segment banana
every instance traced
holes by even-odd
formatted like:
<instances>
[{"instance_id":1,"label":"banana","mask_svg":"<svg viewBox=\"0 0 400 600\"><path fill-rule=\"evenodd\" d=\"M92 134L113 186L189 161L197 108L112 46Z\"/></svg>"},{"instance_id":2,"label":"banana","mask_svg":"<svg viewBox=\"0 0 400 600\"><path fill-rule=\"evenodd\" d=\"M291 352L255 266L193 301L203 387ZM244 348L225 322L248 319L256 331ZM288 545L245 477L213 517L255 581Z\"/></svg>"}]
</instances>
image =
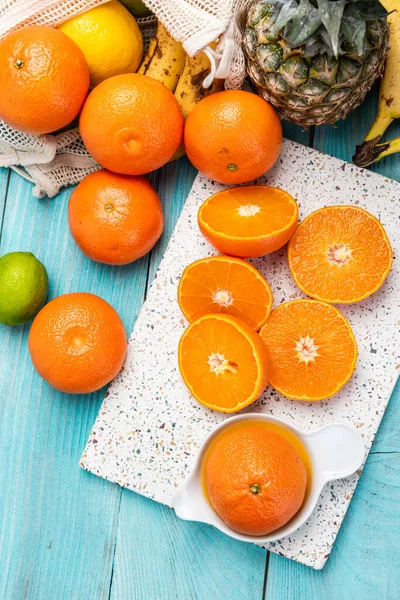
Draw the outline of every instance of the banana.
<instances>
[{"instance_id":1,"label":"banana","mask_svg":"<svg viewBox=\"0 0 400 600\"><path fill-rule=\"evenodd\" d=\"M205 97L211 94L222 90L224 82L222 79L215 79L212 85L207 89L203 88L202 84L205 78L210 73L210 64L209 59L203 51L193 57L186 56L184 67L174 94L181 108L185 120L195 106L201 100ZM213 42L210 46L212 49L216 49L217 43Z\"/></svg>"},{"instance_id":2,"label":"banana","mask_svg":"<svg viewBox=\"0 0 400 600\"><path fill-rule=\"evenodd\" d=\"M157 45L157 39L154 35L150 40L147 52L142 61L137 71L137 73L144 75L146 72L154 55Z\"/></svg>"},{"instance_id":3,"label":"banana","mask_svg":"<svg viewBox=\"0 0 400 600\"><path fill-rule=\"evenodd\" d=\"M400 118L400 0L380 0L388 12L389 34L389 41L390 47L387 58L384 75L380 87L378 113L374 123L361 145L356 147L356 152L352 161L358 166L364 167L388 155L400 151L400 138L396 138L387 143L379 144L380 140L389 126L395 119Z\"/></svg>"},{"instance_id":4,"label":"banana","mask_svg":"<svg viewBox=\"0 0 400 600\"><path fill-rule=\"evenodd\" d=\"M209 59L205 53L202 52L193 57L186 56L184 67L177 86L174 95L180 106L183 116L185 120L196 105L205 97L218 91L224 90L224 80L220 79L215 79L212 85L206 89L202 86L204 79L210 72L210 63ZM171 162L180 158L185 154L184 144L182 143L170 161ZM209 45L213 49L217 47L217 42L214 42Z\"/></svg>"},{"instance_id":5,"label":"banana","mask_svg":"<svg viewBox=\"0 0 400 600\"><path fill-rule=\"evenodd\" d=\"M150 42L149 48L137 72L151 77L163 83L170 91L174 92L180 78L184 64L185 58L185 53L180 42L175 41L160 21L158 21L157 29L155 35Z\"/></svg>"}]
</instances>

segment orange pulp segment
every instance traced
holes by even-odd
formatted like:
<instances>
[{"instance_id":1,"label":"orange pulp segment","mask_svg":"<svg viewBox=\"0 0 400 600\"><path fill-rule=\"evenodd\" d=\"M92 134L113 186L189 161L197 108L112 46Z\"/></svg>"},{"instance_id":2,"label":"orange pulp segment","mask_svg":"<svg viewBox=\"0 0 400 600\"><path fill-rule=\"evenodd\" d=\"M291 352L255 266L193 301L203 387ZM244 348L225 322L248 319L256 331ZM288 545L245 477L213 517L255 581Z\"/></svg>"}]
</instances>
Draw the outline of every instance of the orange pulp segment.
<instances>
[{"instance_id":1,"label":"orange pulp segment","mask_svg":"<svg viewBox=\"0 0 400 600\"><path fill-rule=\"evenodd\" d=\"M222 313L241 318L245 321L254 329L258 331L266 321L271 311L273 298L270 286L257 269L247 262L241 259L223 256L215 256L195 261L186 267L181 277L178 288L178 302L185 317L191 323L203 315L213 313Z\"/></svg>"},{"instance_id":2,"label":"orange pulp segment","mask_svg":"<svg viewBox=\"0 0 400 600\"><path fill-rule=\"evenodd\" d=\"M289 244L288 251L289 266L295 282L304 293L316 299L339 304L347 304L360 301L377 291L386 279L392 264L392 251L389 240L381 223L372 215L363 209L355 206L331 206L314 211L300 223Z\"/></svg>"},{"instance_id":3,"label":"orange pulp segment","mask_svg":"<svg viewBox=\"0 0 400 600\"><path fill-rule=\"evenodd\" d=\"M267 385L269 368L267 350L259 335L243 320L223 314L209 314L201 317L187 328L179 341L178 356L179 368L184 381L193 396L202 404L211 409L227 413L235 412L249 405L261 395Z\"/></svg>"},{"instance_id":4,"label":"orange pulp segment","mask_svg":"<svg viewBox=\"0 0 400 600\"><path fill-rule=\"evenodd\" d=\"M242 186L221 191L213 195L204 202L198 211L198 223L201 231L208 241L222 253L243 258L250 258L266 255L279 249L289 241L296 228L298 217L298 207L295 199L282 189L265 186L256 186Z\"/></svg>"},{"instance_id":5,"label":"orange pulp segment","mask_svg":"<svg viewBox=\"0 0 400 600\"><path fill-rule=\"evenodd\" d=\"M353 374L357 358L357 346L351 327L345 317L332 305L314 300L304 299L284 303L273 310L266 324L259 333L266 345L270 361L269 381L276 390L286 397L294 400L315 401L330 398L344 386Z\"/></svg>"}]
</instances>

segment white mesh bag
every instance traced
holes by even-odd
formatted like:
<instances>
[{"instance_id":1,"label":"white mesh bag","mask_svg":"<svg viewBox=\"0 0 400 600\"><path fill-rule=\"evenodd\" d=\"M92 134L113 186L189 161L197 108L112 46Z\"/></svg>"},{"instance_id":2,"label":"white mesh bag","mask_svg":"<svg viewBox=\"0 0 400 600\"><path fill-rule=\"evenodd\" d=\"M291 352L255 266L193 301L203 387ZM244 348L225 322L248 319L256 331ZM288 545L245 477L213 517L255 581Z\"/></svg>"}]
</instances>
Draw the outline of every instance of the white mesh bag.
<instances>
[{"instance_id":1,"label":"white mesh bag","mask_svg":"<svg viewBox=\"0 0 400 600\"><path fill-rule=\"evenodd\" d=\"M209 56L212 70L202 85L208 87L216 77L225 79L225 88L239 88L243 82L245 70L244 59L241 47L241 37L238 25L241 13L253 0L145 0L145 3L162 22L176 40L181 41L186 51L191 57L203 50ZM74 129L57 135L44 135L38 136L22 133L10 127L0 119L0 166L11 167L35 184L33 195L37 197L54 197L61 187L79 182L88 174L100 167L85 149L78 130ZM0 0L0 38L15 29L32 24L55 26L108 0ZM137 20L146 43L154 31L154 16ZM210 48L209 44L217 38L221 39L215 51Z\"/></svg>"}]
</instances>

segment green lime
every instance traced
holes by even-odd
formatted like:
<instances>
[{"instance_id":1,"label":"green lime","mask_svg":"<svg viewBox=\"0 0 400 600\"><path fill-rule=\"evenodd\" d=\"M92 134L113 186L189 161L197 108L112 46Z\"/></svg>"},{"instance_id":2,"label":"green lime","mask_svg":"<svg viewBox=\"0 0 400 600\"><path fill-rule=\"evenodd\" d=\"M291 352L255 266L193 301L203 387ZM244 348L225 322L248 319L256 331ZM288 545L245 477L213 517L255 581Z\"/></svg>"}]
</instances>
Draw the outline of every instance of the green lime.
<instances>
[{"instance_id":1,"label":"green lime","mask_svg":"<svg viewBox=\"0 0 400 600\"><path fill-rule=\"evenodd\" d=\"M121 2L131 13L135 17L142 17L150 15L151 11L147 7L142 0L121 0Z\"/></svg>"},{"instance_id":2,"label":"green lime","mask_svg":"<svg viewBox=\"0 0 400 600\"><path fill-rule=\"evenodd\" d=\"M12 252L0 257L0 322L6 325L20 325L30 320L37 314L44 304L48 289L48 276L44 266L31 252Z\"/></svg>"}]
</instances>

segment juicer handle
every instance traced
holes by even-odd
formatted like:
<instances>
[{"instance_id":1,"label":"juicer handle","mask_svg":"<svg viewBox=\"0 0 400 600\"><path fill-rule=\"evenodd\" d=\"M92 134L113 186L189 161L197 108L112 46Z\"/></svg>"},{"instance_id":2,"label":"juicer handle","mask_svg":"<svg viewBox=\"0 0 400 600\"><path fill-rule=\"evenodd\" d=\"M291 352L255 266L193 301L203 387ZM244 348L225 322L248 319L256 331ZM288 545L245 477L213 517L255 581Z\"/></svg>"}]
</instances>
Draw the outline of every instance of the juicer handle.
<instances>
[{"instance_id":1,"label":"juicer handle","mask_svg":"<svg viewBox=\"0 0 400 600\"><path fill-rule=\"evenodd\" d=\"M359 469L364 461L366 452L364 444L360 435L354 428L344 424L327 424L305 435L312 454L313 463L324 482L349 476Z\"/></svg>"},{"instance_id":2,"label":"juicer handle","mask_svg":"<svg viewBox=\"0 0 400 600\"><path fill-rule=\"evenodd\" d=\"M172 500L172 507L179 518L185 520L196 520L193 515L190 505L191 503L191 499L185 486L183 486L176 492Z\"/></svg>"}]
</instances>

